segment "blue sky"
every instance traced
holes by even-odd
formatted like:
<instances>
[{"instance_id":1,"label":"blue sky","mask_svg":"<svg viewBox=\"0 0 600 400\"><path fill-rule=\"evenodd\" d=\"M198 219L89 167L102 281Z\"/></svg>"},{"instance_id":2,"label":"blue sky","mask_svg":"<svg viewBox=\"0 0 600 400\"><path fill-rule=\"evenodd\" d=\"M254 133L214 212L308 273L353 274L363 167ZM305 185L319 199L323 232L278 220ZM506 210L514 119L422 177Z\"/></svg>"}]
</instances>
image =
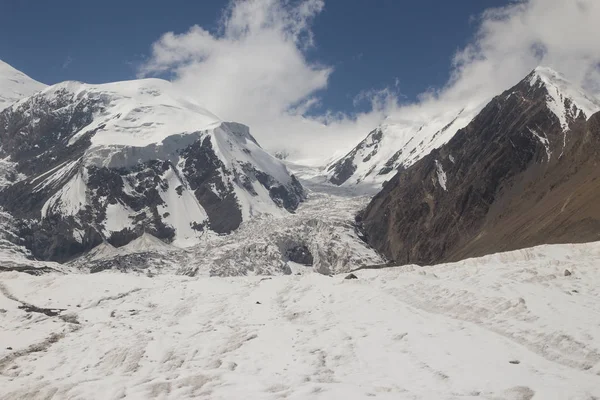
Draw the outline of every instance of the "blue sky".
<instances>
[{"instance_id":1,"label":"blue sky","mask_svg":"<svg viewBox=\"0 0 600 400\"><path fill-rule=\"evenodd\" d=\"M349 112L355 110L355 98L361 91L393 87L409 100L431 87L440 87L448 80L450 62L454 53L471 39L478 25L473 19L486 9L506 4L509 0L468 0L452 1L430 0L413 1L399 0L326 0L324 9L312 22L315 46L306 52L306 57L312 62L334 67L326 90L320 90L321 105L316 109ZM183 33L196 24L212 32L216 31L223 9L228 3L224 0L172 0L168 2L153 0L109 0L97 1L63 0L59 2L28 0L0 0L0 54L0 58L38 80L48 84L69 80L98 83L135 78L137 66L150 56L151 45L165 32ZM358 104L358 109L362 109L369 104Z\"/></svg>"},{"instance_id":2,"label":"blue sky","mask_svg":"<svg viewBox=\"0 0 600 400\"><path fill-rule=\"evenodd\" d=\"M172 78L173 90L197 102L222 119L246 124L262 145L270 151L286 150L304 161L330 159L347 152L382 122L413 126L467 107L478 108L519 81L540 64L553 68L590 93L600 96L600 0L213 0L104 0L98 1L76 0L45 1L31 0L0 0L0 58L36 79L50 85L67 79L98 83L154 76Z\"/></svg>"}]
</instances>

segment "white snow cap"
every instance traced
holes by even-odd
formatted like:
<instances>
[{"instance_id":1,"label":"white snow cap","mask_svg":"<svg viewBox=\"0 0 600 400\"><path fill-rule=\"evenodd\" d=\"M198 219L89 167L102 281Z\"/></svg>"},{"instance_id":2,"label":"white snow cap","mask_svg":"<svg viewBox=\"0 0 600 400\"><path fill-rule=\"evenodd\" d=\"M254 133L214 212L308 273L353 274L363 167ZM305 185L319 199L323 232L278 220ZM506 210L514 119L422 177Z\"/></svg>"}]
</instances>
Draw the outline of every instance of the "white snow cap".
<instances>
[{"instance_id":1,"label":"white snow cap","mask_svg":"<svg viewBox=\"0 0 600 400\"><path fill-rule=\"evenodd\" d=\"M529 83L533 86L544 86L548 92L547 104L549 108L559 119L564 130L568 130L568 122L569 118L576 118L581 111L587 119L600 110L600 100L593 97L587 94L580 88L569 81L560 73L548 67L538 66L531 75Z\"/></svg>"},{"instance_id":2,"label":"white snow cap","mask_svg":"<svg viewBox=\"0 0 600 400\"><path fill-rule=\"evenodd\" d=\"M104 103L105 109L95 117L91 124L81 129L78 134L72 137L69 144L73 144L86 132L102 127L92 138L92 145L132 146L141 147L162 142L166 138L174 134L190 133L217 127L222 121L217 116L176 90L170 82L159 79L143 79L95 85L72 81L63 82L45 89L42 93L49 100L66 92L72 95L75 102L87 100L96 100Z\"/></svg>"},{"instance_id":3,"label":"white snow cap","mask_svg":"<svg viewBox=\"0 0 600 400\"><path fill-rule=\"evenodd\" d=\"M45 88L46 85L36 81L23 73L17 70L8 64L0 60L0 111L6 108L15 102L23 98L31 95Z\"/></svg>"}]
</instances>

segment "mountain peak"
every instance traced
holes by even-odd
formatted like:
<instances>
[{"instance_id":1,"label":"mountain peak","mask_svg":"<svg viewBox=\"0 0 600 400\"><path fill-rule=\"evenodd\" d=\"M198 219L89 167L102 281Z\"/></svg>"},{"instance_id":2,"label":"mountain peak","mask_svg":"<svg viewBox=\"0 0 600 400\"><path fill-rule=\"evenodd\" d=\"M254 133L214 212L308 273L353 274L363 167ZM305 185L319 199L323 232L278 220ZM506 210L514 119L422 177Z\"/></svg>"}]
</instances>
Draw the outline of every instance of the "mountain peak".
<instances>
[{"instance_id":1,"label":"mountain peak","mask_svg":"<svg viewBox=\"0 0 600 400\"><path fill-rule=\"evenodd\" d=\"M47 86L34 80L25 74L6 63L0 60L0 111L19 100L45 88Z\"/></svg>"},{"instance_id":2,"label":"mountain peak","mask_svg":"<svg viewBox=\"0 0 600 400\"><path fill-rule=\"evenodd\" d=\"M553 79L564 79L563 75L550 67L544 66L537 66L531 73L535 75L541 77Z\"/></svg>"},{"instance_id":3,"label":"mountain peak","mask_svg":"<svg viewBox=\"0 0 600 400\"><path fill-rule=\"evenodd\" d=\"M586 120L593 114L600 110L600 100L588 94L580 87L576 84L570 81L560 73L548 67L542 66L537 66L525 79L531 88L545 88L547 93L546 98L548 108L556 115L565 131L569 129L569 120L578 118L582 112Z\"/></svg>"}]
</instances>

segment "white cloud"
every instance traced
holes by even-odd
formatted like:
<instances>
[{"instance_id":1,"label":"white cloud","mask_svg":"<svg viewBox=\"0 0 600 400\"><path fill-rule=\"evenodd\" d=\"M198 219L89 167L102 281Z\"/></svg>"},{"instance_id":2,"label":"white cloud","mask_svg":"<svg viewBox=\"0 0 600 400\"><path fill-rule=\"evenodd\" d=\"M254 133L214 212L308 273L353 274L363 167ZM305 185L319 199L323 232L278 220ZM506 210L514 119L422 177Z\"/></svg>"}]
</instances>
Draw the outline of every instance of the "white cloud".
<instances>
[{"instance_id":1,"label":"white cloud","mask_svg":"<svg viewBox=\"0 0 600 400\"><path fill-rule=\"evenodd\" d=\"M421 94L417 103L401 106L389 112L393 121L412 120L426 121L431 115L445 113L452 118L462 108L479 109L493 97L512 87L539 65L549 66L562 73L574 83L579 85L593 95L600 96L600 47L597 40L600 36L600 4L599 0L521 0L504 7L486 10L477 20L478 28L471 43L456 53L451 64L451 78L444 87L427 91Z\"/></svg>"},{"instance_id":2,"label":"white cloud","mask_svg":"<svg viewBox=\"0 0 600 400\"><path fill-rule=\"evenodd\" d=\"M327 89L328 78L333 71L331 67L308 61L305 54L315 45L310 23L324 8L324 0L306 0L291 2L280 0L238 0L231 2L223 16L218 33L211 33L196 25L184 34L167 33L153 45L151 58L139 71L140 77L167 72L174 74L174 82L210 110L225 120L234 120L249 125L253 133L264 147L275 150L285 148L294 155L311 158L332 157L332 149L340 148L340 138L349 138L341 150L346 149L378 124L383 115L383 110L349 116L329 113L314 118L304 117L319 101L318 92ZM381 99L378 95L373 104L381 108Z\"/></svg>"},{"instance_id":3,"label":"white cloud","mask_svg":"<svg viewBox=\"0 0 600 400\"><path fill-rule=\"evenodd\" d=\"M151 59L140 69L140 76L167 72L174 73L174 82L223 119L247 123L259 141L268 149L297 150L300 156L323 158L331 157L334 149L347 150L381 122L386 114L398 119L411 118L427 119L431 113L445 112L467 104L474 105L486 100L515 84L537 65L546 65L562 72L570 79L596 94L600 94L600 22L600 2L596 0L522 0L505 7L487 10L478 20L479 28L471 44L457 52L451 63L451 78L445 87L423 93L416 104L398 105L398 79L384 91L365 88L355 101L368 101L372 108L370 112L352 114L326 113L316 117L307 117L306 113L320 102L319 93L327 89L328 79L334 71L332 67L309 61L305 55L318 43L311 30L311 22L325 7L323 0L232 0L223 16L218 33L211 33L196 25L184 34L167 33L153 45Z\"/></svg>"},{"instance_id":4,"label":"white cloud","mask_svg":"<svg viewBox=\"0 0 600 400\"><path fill-rule=\"evenodd\" d=\"M65 60L62 65L62 69L67 69L74 60L73 59L71 56L67 56Z\"/></svg>"},{"instance_id":5,"label":"white cloud","mask_svg":"<svg viewBox=\"0 0 600 400\"><path fill-rule=\"evenodd\" d=\"M453 74L451 82L445 91L445 95L459 97L464 93L474 92L480 90L493 94L504 90L521 79L536 66L545 65L564 73L572 81L589 90L595 90L593 84L598 78L600 59L600 47L597 42L600 35L600 3L596 0L528 0L515 3L505 7L487 10L482 16L480 28L473 42L464 49L457 53L453 61Z\"/></svg>"}]
</instances>

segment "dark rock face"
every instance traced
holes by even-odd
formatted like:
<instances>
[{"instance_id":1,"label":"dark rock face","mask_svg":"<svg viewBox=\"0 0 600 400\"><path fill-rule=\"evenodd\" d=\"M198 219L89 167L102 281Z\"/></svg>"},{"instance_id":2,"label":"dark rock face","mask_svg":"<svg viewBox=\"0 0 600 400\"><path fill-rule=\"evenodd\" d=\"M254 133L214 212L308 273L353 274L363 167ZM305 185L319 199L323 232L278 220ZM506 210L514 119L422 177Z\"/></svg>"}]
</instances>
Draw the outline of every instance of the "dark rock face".
<instances>
[{"instance_id":1,"label":"dark rock face","mask_svg":"<svg viewBox=\"0 0 600 400\"><path fill-rule=\"evenodd\" d=\"M55 193L55 188L64 184L72 177L77 169L78 161L90 144L89 140L95 131L84 132L79 141L69 146L69 141L76 132L91 122L94 113L99 112L103 109L105 99L96 99L96 101L78 100L68 91L58 91L55 98L50 101L42 96L35 96L15 109L9 108L0 112L0 157L8 157L15 162L15 171L28 177L9 186L0 188L0 205L15 217L24 219L18 226L18 232L23 244L32 251L33 255L42 259L63 261L98 244L99 235L92 227L83 227L71 217L62 218L55 216L42 221L38 217L43 204ZM49 188L40 189L40 183L35 178L50 173L69 161L75 166L66 174L57 178ZM73 229L80 229L86 233L85 239L78 241L73 238Z\"/></svg>"},{"instance_id":2,"label":"dark rock face","mask_svg":"<svg viewBox=\"0 0 600 400\"><path fill-rule=\"evenodd\" d=\"M100 98L92 100L84 100L78 99L71 93L65 90L56 92L56 97L50 100L42 96L35 96L15 109L9 108L0 112L0 142L2 146L0 152L3 157L10 156L12 160L18 163L18 171L29 175L45 172L67 159L75 159L81 156L83 152L89 145L89 139L95 132L87 132L82 136L83 140L74 146L67 146L73 135L91 122L94 114L102 111L107 99Z\"/></svg>"},{"instance_id":3,"label":"dark rock face","mask_svg":"<svg viewBox=\"0 0 600 400\"><path fill-rule=\"evenodd\" d=\"M600 161L600 114L595 114L587 123L582 113L568 117L569 131L565 134L557 117L547 106L547 88L543 85L530 85L528 79L492 100L468 126L457 133L451 141L391 179L358 218L368 242L390 260L398 264L432 264L533 246L546 243L600 241L600 170L596 167ZM567 99L566 108L572 106Z\"/></svg>"},{"instance_id":4,"label":"dark rock face","mask_svg":"<svg viewBox=\"0 0 600 400\"><path fill-rule=\"evenodd\" d=\"M344 157L335 163L329 166L327 170L328 172L333 171L330 181L334 184L340 186L345 182L353 175L357 168L356 164L354 162L355 157L360 150L366 149L370 149L370 153L363 160L363 162L367 162L371 157L377 153L383 133L380 129L376 129L369 134L360 144Z\"/></svg>"},{"instance_id":5,"label":"dark rock face","mask_svg":"<svg viewBox=\"0 0 600 400\"><path fill-rule=\"evenodd\" d=\"M403 153L403 152L402 148L401 150L397 151L386 163L382 169L377 173L380 175L385 175L393 171L396 163Z\"/></svg>"},{"instance_id":6,"label":"dark rock face","mask_svg":"<svg viewBox=\"0 0 600 400\"><path fill-rule=\"evenodd\" d=\"M275 184L268 187L270 197L279 206L286 209L291 212L295 211L302 201L306 199L304 191L300 183L293 174L290 187Z\"/></svg>"},{"instance_id":7,"label":"dark rock face","mask_svg":"<svg viewBox=\"0 0 600 400\"><path fill-rule=\"evenodd\" d=\"M186 160L183 171L196 197L209 216L210 229L218 233L229 233L238 228L242 221L241 211L231 183L226 185L221 178L220 173L230 175L212 149L211 138L207 137L203 140L195 143L183 150L182 155ZM212 189L213 184L221 196L216 195Z\"/></svg>"},{"instance_id":8,"label":"dark rock face","mask_svg":"<svg viewBox=\"0 0 600 400\"><path fill-rule=\"evenodd\" d=\"M302 265L311 266L314 264L314 259L312 254L306 245L300 245L289 249L286 252L286 257L288 260Z\"/></svg>"},{"instance_id":9,"label":"dark rock face","mask_svg":"<svg viewBox=\"0 0 600 400\"><path fill-rule=\"evenodd\" d=\"M291 176L291 184L288 186L284 186L279 183L271 176L253 167L249 163L243 166L245 174L241 177L235 177L239 180L244 179L244 186L247 186L247 190L255 195L257 195L251 183L257 181L266 189L268 190L270 198L280 207L284 208L290 212L294 212L306 197L304 190L300 183L294 175Z\"/></svg>"},{"instance_id":10,"label":"dark rock face","mask_svg":"<svg viewBox=\"0 0 600 400\"><path fill-rule=\"evenodd\" d=\"M102 242L102 236L98 231L91 227L84 227L72 217L62 218L58 216L53 216L39 221L32 220L21 223L19 232L20 236L24 241L24 245L29 249L36 258L62 262L67 261L75 255L89 250ZM73 234L73 229L81 229L81 240L77 240Z\"/></svg>"},{"instance_id":11,"label":"dark rock face","mask_svg":"<svg viewBox=\"0 0 600 400\"><path fill-rule=\"evenodd\" d=\"M330 180L333 184L340 186L345 182L353 175L357 168L353 161L353 158L349 157L339 161L338 163L332 165L329 170L334 170L334 173Z\"/></svg>"}]
</instances>

